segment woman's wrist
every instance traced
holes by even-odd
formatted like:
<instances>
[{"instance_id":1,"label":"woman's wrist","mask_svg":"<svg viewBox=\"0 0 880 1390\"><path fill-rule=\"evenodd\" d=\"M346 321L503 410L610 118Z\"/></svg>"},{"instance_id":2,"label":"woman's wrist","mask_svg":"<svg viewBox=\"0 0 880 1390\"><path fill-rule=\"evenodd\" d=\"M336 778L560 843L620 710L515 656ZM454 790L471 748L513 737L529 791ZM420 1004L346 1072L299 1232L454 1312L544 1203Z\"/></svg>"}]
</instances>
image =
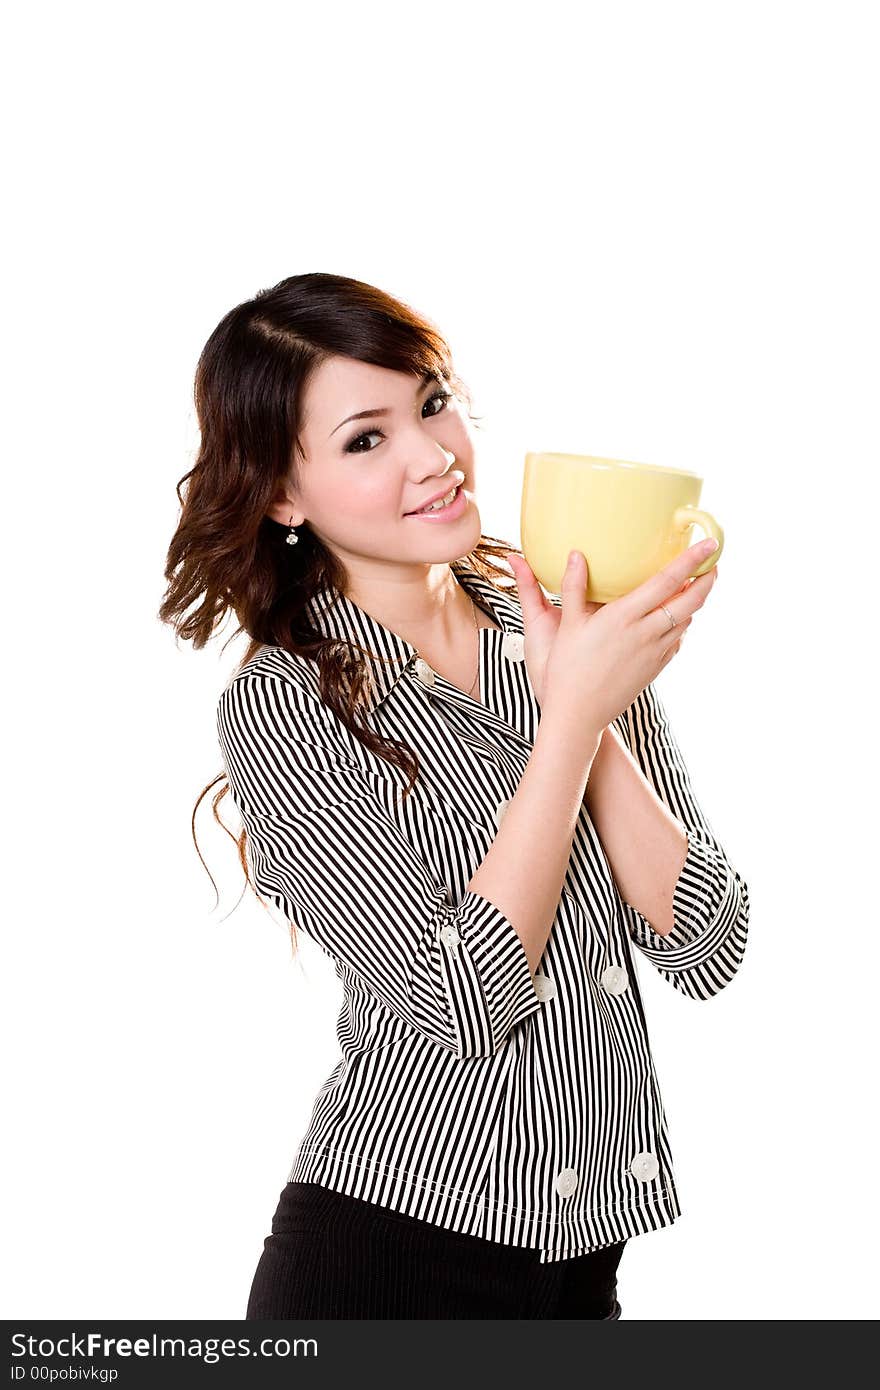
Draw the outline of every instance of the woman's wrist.
<instances>
[{"instance_id":1,"label":"woman's wrist","mask_svg":"<svg viewBox=\"0 0 880 1390\"><path fill-rule=\"evenodd\" d=\"M604 727L600 725L582 699L562 693L545 700L541 713L541 727L547 726L554 735L563 739L574 755L581 753L591 758L597 754L604 734Z\"/></svg>"}]
</instances>

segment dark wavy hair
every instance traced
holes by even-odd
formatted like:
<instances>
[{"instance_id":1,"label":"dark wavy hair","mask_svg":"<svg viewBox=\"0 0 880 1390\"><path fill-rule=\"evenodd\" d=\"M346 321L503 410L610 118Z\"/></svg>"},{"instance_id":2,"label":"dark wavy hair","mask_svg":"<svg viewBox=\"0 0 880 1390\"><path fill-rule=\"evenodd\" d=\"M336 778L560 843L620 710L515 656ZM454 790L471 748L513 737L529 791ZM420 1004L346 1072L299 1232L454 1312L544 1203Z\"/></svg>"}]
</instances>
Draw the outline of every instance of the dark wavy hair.
<instances>
[{"instance_id":1,"label":"dark wavy hair","mask_svg":"<svg viewBox=\"0 0 880 1390\"><path fill-rule=\"evenodd\" d=\"M317 632L308 620L306 603L324 584L345 595L348 576L342 564L303 523L296 547L286 544L287 529L266 514L281 485L289 478L296 487L302 398L311 376L328 357L341 356L420 376L432 372L466 405L471 421L472 396L454 369L449 344L430 320L380 289L348 277L316 272L288 277L230 310L213 330L200 355L195 372L194 401L201 438L194 465L175 485L182 512L168 549L164 576L168 584L157 616L197 649L203 648L231 609L239 623L229 640L245 632L250 639L239 669L265 644L276 645L317 663L321 698L359 741L406 773L408 796L418 775L418 756L402 742L381 737L358 717L368 671L359 648ZM495 586L516 594L509 572L494 562L519 548L483 534L468 558L474 569ZM212 799L213 817L235 843L246 880L261 902L248 873L245 829L236 837L217 811L230 786L223 771L202 790L192 811L192 832L197 854L217 890L194 833L196 814L203 798L220 782L225 783Z\"/></svg>"}]
</instances>

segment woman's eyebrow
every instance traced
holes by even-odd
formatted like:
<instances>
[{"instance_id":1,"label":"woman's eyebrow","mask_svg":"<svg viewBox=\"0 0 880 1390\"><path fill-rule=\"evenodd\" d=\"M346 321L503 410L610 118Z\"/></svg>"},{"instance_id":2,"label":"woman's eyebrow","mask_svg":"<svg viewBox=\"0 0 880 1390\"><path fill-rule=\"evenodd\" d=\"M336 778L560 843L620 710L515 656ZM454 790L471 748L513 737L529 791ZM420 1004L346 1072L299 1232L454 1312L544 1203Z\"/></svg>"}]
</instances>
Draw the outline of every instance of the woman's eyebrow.
<instances>
[{"instance_id":1,"label":"woman's eyebrow","mask_svg":"<svg viewBox=\"0 0 880 1390\"><path fill-rule=\"evenodd\" d=\"M390 414L390 407L364 410L351 415L338 424L328 438L332 437L342 425L355 420ZM440 381L435 372L429 371L424 374L415 395L420 394L431 381Z\"/></svg>"}]
</instances>

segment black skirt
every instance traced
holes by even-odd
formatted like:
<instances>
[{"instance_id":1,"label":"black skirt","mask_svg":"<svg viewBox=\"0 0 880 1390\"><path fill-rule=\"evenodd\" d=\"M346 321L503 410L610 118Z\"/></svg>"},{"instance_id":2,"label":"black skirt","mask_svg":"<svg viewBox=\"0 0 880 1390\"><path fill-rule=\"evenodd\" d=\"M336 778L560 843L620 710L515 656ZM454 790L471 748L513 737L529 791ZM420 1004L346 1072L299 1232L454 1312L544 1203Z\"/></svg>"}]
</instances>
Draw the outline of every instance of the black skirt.
<instances>
[{"instance_id":1,"label":"black skirt","mask_svg":"<svg viewBox=\"0 0 880 1390\"><path fill-rule=\"evenodd\" d=\"M245 1319L346 1319L555 1318L613 1320L621 1317L616 1275L626 1240L578 1256L541 1264L538 1252L449 1231L430 1223L310 1182L288 1182L283 1190L251 1286Z\"/></svg>"}]
</instances>

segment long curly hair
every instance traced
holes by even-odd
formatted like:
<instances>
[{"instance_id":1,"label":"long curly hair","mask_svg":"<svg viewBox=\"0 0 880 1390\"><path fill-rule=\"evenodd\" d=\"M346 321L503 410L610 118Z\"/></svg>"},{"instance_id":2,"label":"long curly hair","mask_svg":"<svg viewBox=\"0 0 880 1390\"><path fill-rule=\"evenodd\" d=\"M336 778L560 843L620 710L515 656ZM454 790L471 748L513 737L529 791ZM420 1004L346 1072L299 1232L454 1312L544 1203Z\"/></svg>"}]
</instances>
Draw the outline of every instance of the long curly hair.
<instances>
[{"instance_id":1,"label":"long curly hair","mask_svg":"<svg viewBox=\"0 0 880 1390\"><path fill-rule=\"evenodd\" d=\"M316 662L321 699L363 745L400 768L409 779L404 795L410 793L418 774L418 756L403 743L381 737L359 717L368 678L364 656L350 644L323 635L309 622L306 605L322 586L346 594L345 568L304 523L296 547L286 544L287 529L266 513L283 481L297 486L301 402L312 375L327 358L339 355L422 377L431 371L466 405L471 422L472 394L454 370L450 346L432 322L400 300L366 282L316 271L289 277L231 309L212 332L199 357L194 379L194 402L200 434L194 465L175 485L181 512L168 549L164 576L168 584L157 616L197 650L203 648L231 609L239 623L229 640L244 632L250 638L238 669L246 665L263 645L275 645ZM467 559L480 575L508 593L517 593L509 571L494 563L511 551L523 551L497 538L483 535ZM224 771L204 786L192 810L191 827L196 851L217 892L195 836L196 814L205 795L222 782L212 801L213 817L235 843L245 879L261 903L248 871L246 830L234 835L218 811L230 788Z\"/></svg>"}]
</instances>

